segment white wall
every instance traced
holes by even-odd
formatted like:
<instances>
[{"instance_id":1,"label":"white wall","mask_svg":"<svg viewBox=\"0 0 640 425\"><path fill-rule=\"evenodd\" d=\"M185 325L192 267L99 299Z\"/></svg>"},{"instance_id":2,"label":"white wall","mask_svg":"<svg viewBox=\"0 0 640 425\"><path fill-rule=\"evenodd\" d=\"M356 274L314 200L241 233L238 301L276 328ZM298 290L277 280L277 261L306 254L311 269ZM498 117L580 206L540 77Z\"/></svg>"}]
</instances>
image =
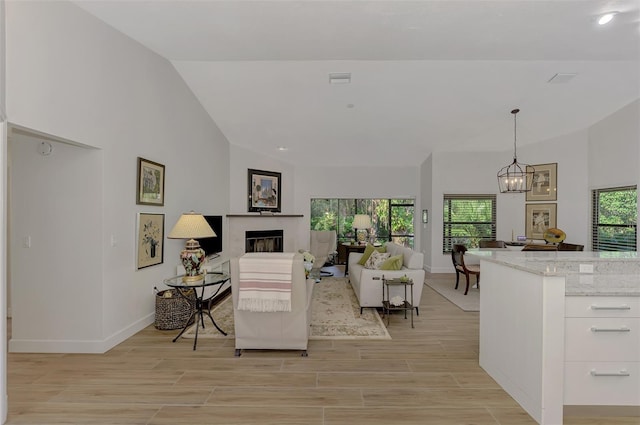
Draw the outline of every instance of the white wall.
<instances>
[{"instance_id":1,"label":"white wall","mask_svg":"<svg viewBox=\"0 0 640 425\"><path fill-rule=\"evenodd\" d=\"M640 186L640 99L633 102L590 127L588 135L589 157L589 189L598 189L631 185ZM637 234L637 244L640 244L640 234Z\"/></svg>"},{"instance_id":2,"label":"white wall","mask_svg":"<svg viewBox=\"0 0 640 425\"><path fill-rule=\"evenodd\" d=\"M452 269L450 255L442 253L443 194L497 194L497 240L511 240L511 235L525 235L525 194L499 194L496 175L499 169L513 160L510 152L499 153L489 152L469 152L467 153L433 153L432 196L432 210L430 215L432 237L425 254L425 266L428 271L436 273L449 273ZM589 211L587 186L587 153L586 132L580 132L524 147L518 149L518 160L532 165L556 162L558 166L558 200L552 202L557 204L557 226L565 231L570 242L584 244L587 240L588 215Z\"/></svg>"},{"instance_id":3,"label":"white wall","mask_svg":"<svg viewBox=\"0 0 640 425\"><path fill-rule=\"evenodd\" d=\"M65 2L11 2L7 5L7 109L9 122L96 148L88 151L78 151L74 148L58 148L40 172L50 172L41 178L52 180L43 186L13 179L13 194L27 192L42 205L55 199L57 204L32 211L17 203L11 205L13 218L26 214L30 219L29 228L18 229L17 235L31 234L32 248L12 251L13 324L12 350L58 351L62 344L67 351L103 352L153 321L154 307L153 286L161 286L163 278L174 276L178 255L185 241L165 240L164 264L136 271L135 252L136 217L139 212L165 213L165 234L169 231L181 213L192 210L225 215L229 210L229 148L226 140L169 62L124 36L72 4ZM141 206L135 204L136 160L138 156L165 164L165 206ZM66 232L58 234L33 223L46 223L52 208L62 208L74 204L74 225L83 230L88 241L87 247L77 247L72 256L67 250L55 249L32 259L32 254L46 246L66 246L75 239ZM83 191L70 191L68 180L58 186L56 171L46 169L58 162L81 179L90 178L88 183L76 183ZM33 157L29 146L20 146L25 151L14 158L13 169L35 165L42 157ZM52 291L61 291L53 306L41 306L45 294L53 295ZM46 263L47 268L32 272L34 263ZM30 297L33 290L42 292L35 304ZM47 330L47 322L66 325ZM69 277L70 267L78 267L74 278Z\"/></svg>"},{"instance_id":4,"label":"white wall","mask_svg":"<svg viewBox=\"0 0 640 425\"><path fill-rule=\"evenodd\" d=\"M640 176L639 158L640 152L640 100L636 100L623 108L590 127L588 132L589 168L589 189L597 189L638 184Z\"/></svg>"},{"instance_id":5,"label":"white wall","mask_svg":"<svg viewBox=\"0 0 640 425\"><path fill-rule=\"evenodd\" d=\"M7 316L7 301L8 297L7 286L7 272L6 265L7 253L5 249L6 245L6 184L7 169L6 160L6 128L6 76L5 67L6 61L5 46L6 42L5 33L5 0L0 0L0 207L0 241L4 242L0 244L0 423L5 423L7 417L8 407L7 382L7 321L3 319Z\"/></svg>"},{"instance_id":6,"label":"white wall","mask_svg":"<svg viewBox=\"0 0 640 425\"><path fill-rule=\"evenodd\" d=\"M639 147L640 143L640 101L635 101L587 129L518 148L518 159L531 165L557 162L558 178L557 201L549 201L557 204L557 226L567 233L567 242L585 245L586 250L590 247L590 189L596 188L638 184L640 179ZM442 198L445 193L498 193L496 175L498 169L507 164L511 157L509 152L499 153L435 153L422 164L423 182L431 178L431 204L429 228L432 236L425 249L425 267L429 272L451 273L451 256L442 253ZM525 204L525 194L498 194L497 216L498 222L497 239L510 240L512 231L517 235L524 235ZM425 195L429 191L423 187L421 192Z\"/></svg>"},{"instance_id":7,"label":"white wall","mask_svg":"<svg viewBox=\"0 0 640 425\"><path fill-rule=\"evenodd\" d=\"M416 212L416 220L414 224L416 230L415 241L415 246L420 247L420 227L418 223L418 209L421 204L420 193L420 171L418 167L314 167L300 164L296 166L295 175L296 184L295 189L295 210L305 215L303 227L306 231L300 234L298 242L301 247L309 248L310 208L310 198L415 198Z\"/></svg>"},{"instance_id":8,"label":"white wall","mask_svg":"<svg viewBox=\"0 0 640 425\"><path fill-rule=\"evenodd\" d=\"M9 147L13 187L11 194L11 207L10 220L12 228L9 247L14 263L12 278L14 284L12 320L12 334L17 335L24 345L43 340L73 342L97 339L102 330L101 280L97 278L102 267L101 260L103 247L101 242L102 214L102 151L55 143L53 154L44 157L38 153L39 140L23 137L18 141L10 136ZM68 312L70 305L66 300L73 302L72 315ZM69 196L75 193L83 196ZM89 251L94 255L84 255Z\"/></svg>"},{"instance_id":9,"label":"white wall","mask_svg":"<svg viewBox=\"0 0 640 425\"><path fill-rule=\"evenodd\" d=\"M296 211L293 199L297 180L294 177L294 166L284 161L262 155L235 145L231 145L230 152L230 177L229 181L230 191L230 211L234 214L244 214L248 213L248 169L254 169L281 173L281 214L299 214L300 212Z\"/></svg>"},{"instance_id":10,"label":"white wall","mask_svg":"<svg viewBox=\"0 0 640 425\"><path fill-rule=\"evenodd\" d=\"M431 237L425 251L425 270L435 273L448 273L452 271L451 259L450 254L442 254L442 248L443 198L444 194L496 194L498 190L496 172L509 161L509 153L477 152L456 153L448 152L436 152L431 155L431 191L432 195L429 222L431 230ZM508 239L510 239L511 229L520 227L524 230L524 206L521 207L521 215L515 216L510 212L516 210L515 206L522 204L525 195L500 195L497 201L497 213L499 224L497 235L498 239L504 239L508 228ZM430 167L425 167L426 172Z\"/></svg>"},{"instance_id":11,"label":"white wall","mask_svg":"<svg viewBox=\"0 0 640 425\"><path fill-rule=\"evenodd\" d=\"M420 171L420 193L421 203L418 207L420 219L419 222L421 237L419 248L424 256L425 264L431 264L430 258L432 251L432 241L434 236L438 234L438 228L434 226L434 218L433 197L432 193L433 187L432 181L433 171L433 155L431 155L421 164ZM422 210L427 210L428 218L428 223L422 223L421 219Z\"/></svg>"}]
</instances>

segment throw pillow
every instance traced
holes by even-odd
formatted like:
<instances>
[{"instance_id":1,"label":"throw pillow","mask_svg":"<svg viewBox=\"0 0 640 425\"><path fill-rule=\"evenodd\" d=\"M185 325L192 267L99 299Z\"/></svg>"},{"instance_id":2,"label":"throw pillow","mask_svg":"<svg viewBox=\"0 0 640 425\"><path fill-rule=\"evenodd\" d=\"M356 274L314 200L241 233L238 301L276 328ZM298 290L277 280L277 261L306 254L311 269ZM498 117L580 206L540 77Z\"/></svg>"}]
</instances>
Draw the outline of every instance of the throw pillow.
<instances>
[{"instance_id":1,"label":"throw pillow","mask_svg":"<svg viewBox=\"0 0 640 425\"><path fill-rule=\"evenodd\" d=\"M397 256L392 256L390 257L381 264L379 268L381 270L400 270L402 269L403 261L403 255L395 255Z\"/></svg>"},{"instance_id":2,"label":"throw pillow","mask_svg":"<svg viewBox=\"0 0 640 425\"><path fill-rule=\"evenodd\" d=\"M371 244L367 244L365 248L365 250L362 257L361 258L358 262L358 264L363 265L365 265L371 254L375 251L382 253L386 252L386 246L375 247Z\"/></svg>"},{"instance_id":3,"label":"throw pillow","mask_svg":"<svg viewBox=\"0 0 640 425\"><path fill-rule=\"evenodd\" d=\"M373 251L371 254L364 267L368 269L379 269L380 265L390 257L390 253L381 253L377 251Z\"/></svg>"}]
</instances>

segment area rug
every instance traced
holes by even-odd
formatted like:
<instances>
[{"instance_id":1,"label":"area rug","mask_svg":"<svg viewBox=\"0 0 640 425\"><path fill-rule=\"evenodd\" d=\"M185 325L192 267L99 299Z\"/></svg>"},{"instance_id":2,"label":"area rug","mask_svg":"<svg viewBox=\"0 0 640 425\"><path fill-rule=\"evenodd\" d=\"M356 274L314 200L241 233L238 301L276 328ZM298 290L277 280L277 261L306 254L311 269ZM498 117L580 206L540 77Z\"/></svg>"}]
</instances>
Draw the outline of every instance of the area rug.
<instances>
[{"instance_id":1,"label":"area rug","mask_svg":"<svg viewBox=\"0 0 640 425\"><path fill-rule=\"evenodd\" d=\"M310 339L392 339L375 308L365 308L361 315L357 299L351 286L346 278L324 277L320 282L315 284L312 302L312 318ZM233 308L230 296L212 309L212 315L219 327L229 334L227 338L233 338L234 334ZM206 317L204 329L200 328L198 332L198 338L226 338L210 324L210 320ZM195 324L183 334L183 338L193 338L195 334Z\"/></svg>"},{"instance_id":2,"label":"area rug","mask_svg":"<svg viewBox=\"0 0 640 425\"><path fill-rule=\"evenodd\" d=\"M425 282L426 284L448 300L464 311L477 312L479 311L479 302L480 300L479 289L470 287L467 295L465 297L464 293L466 285L466 281L462 275L460 278L460 282L457 290L455 289L455 274L451 275L444 275L441 277L428 277ZM473 279L471 283L473 285L476 279Z\"/></svg>"}]
</instances>

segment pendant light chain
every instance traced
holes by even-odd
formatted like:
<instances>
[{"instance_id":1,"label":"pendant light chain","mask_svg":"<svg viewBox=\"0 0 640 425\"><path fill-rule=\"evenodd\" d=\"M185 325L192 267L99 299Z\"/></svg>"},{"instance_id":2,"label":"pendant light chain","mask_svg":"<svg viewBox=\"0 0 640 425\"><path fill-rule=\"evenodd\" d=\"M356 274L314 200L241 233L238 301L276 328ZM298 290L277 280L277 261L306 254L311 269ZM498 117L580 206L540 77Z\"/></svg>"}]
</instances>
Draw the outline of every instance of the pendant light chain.
<instances>
[{"instance_id":1,"label":"pendant light chain","mask_svg":"<svg viewBox=\"0 0 640 425\"><path fill-rule=\"evenodd\" d=\"M517 160L517 114L519 111L519 109L515 109L510 112L513 114L514 118L514 160Z\"/></svg>"}]
</instances>

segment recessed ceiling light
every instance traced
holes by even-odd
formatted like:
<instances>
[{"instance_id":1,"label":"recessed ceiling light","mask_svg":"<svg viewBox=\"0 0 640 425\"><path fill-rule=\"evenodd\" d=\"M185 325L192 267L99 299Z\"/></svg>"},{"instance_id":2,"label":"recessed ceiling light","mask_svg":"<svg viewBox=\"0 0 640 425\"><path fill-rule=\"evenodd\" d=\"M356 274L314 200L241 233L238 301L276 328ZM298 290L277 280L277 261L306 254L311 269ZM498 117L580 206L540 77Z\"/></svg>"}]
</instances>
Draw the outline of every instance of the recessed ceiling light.
<instances>
[{"instance_id":1,"label":"recessed ceiling light","mask_svg":"<svg viewBox=\"0 0 640 425\"><path fill-rule=\"evenodd\" d=\"M598 24L600 25L604 25L610 22L611 22L614 17L618 12L617 12L613 11L615 12L610 12L602 15L598 20Z\"/></svg>"},{"instance_id":2,"label":"recessed ceiling light","mask_svg":"<svg viewBox=\"0 0 640 425\"><path fill-rule=\"evenodd\" d=\"M278 149L278 151L288 151L288 148L284 146L279 146Z\"/></svg>"},{"instance_id":3,"label":"recessed ceiling light","mask_svg":"<svg viewBox=\"0 0 640 425\"><path fill-rule=\"evenodd\" d=\"M329 76L329 80L330 84L347 84L351 82L351 73L346 72L348 73L330 73Z\"/></svg>"}]
</instances>

